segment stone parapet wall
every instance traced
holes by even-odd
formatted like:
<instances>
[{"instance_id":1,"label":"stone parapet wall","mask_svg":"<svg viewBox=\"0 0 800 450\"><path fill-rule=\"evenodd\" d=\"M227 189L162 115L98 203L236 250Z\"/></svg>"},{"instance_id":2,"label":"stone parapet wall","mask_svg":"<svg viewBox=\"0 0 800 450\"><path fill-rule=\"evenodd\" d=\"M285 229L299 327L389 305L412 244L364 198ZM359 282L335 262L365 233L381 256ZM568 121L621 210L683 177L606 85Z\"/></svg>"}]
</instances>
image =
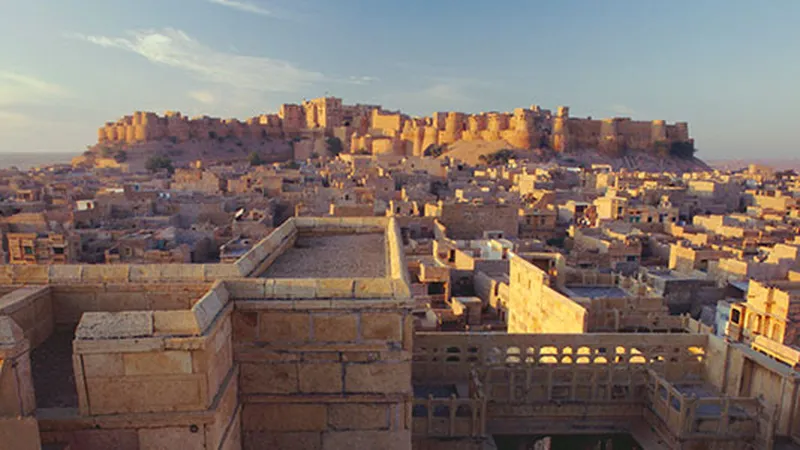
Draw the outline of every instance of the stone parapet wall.
<instances>
[{"instance_id":1,"label":"stone parapet wall","mask_svg":"<svg viewBox=\"0 0 800 450\"><path fill-rule=\"evenodd\" d=\"M73 355L80 410L83 415L122 414L185 411L206 411L211 405L223 380L233 369L230 339L231 329L229 313L222 313L214 327L206 336L189 338L171 337L153 337L153 323L147 312L128 312L124 313L87 313L77 329Z\"/></svg>"},{"instance_id":2,"label":"stone parapet wall","mask_svg":"<svg viewBox=\"0 0 800 450\"><path fill-rule=\"evenodd\" d=\"M274 262L284 251L293 246L298 234L298 229L295 218L290 218L237 260L235 264L239 272L243 277L252 274L260 274Z\"/></svg>"},{"instance_id":3,"label":"stone parapet wall","mask_svg":"<svg viewBox=\"0 0 800 450\"><path fill-rule=\"evenodd\" d=\"M145 284L123 283L88 283L53 285L49 286L53 305L53 319L56 325L66 325L73 326L79 322L83 314L89 312L154 311L157 322L163 323L158 316L170 315L172 311L189 313L194 304L211 288L211 283L178 283L174 284L160 283Z\"/></svg>"},{"instance_id":4,"label":"stone parapet wall","mask_svg":"<svg viewBox=\"0 0 800 450\"><path fill-rule=\"evenodd\" d=\"M204 295L184 309L84 313L76 330L73 359L78 397L79 416L43 420L41 427L47 443L70 443L87 450L114 448L137 450L177 447L216 449L240 449L240 408L238 398L238 369L233 362L231 313L233 306L223 283L219 281Z\"/></svg>"},{"instance_id":5,"label":"stone parapet wall","mask_svg":"<svg viewBox=\"0 0 800 450\"><path fill-rule=\"evenodd\" d=\"M634 342L627 334L598 333L578 334L555 334L455 333L438 332L434 333L416 333L414 343L414 359L413 372L415 384L443 380L467 382L475 365L487 369L493 367L540 367L593 369L607 371L611 367L644 371L649 367L673 377L690 373L702 374L705 362L705 351L709 336L702 334L671 334L659 333L637 334ZM490 386L484 385L488 400L492 399Z\"/></svg>"},{"instance_id":6,"label":"stone parapet wall","mask_svg":"<svg viewBox=\"0 0 800 450\"><path fill-rule=\"evenodd\" d=\"M188 281L201 282L211 282L223 278L237 278L242 276L236 264L134 264L94 265L85 264L81 265L10 265L0 266L0 284L25 285L100 283L159 283Z\"/></svg>"},{"instance_id":7,"label":"stone parapet wall","mask_svg":"<svg viewBox=\"0 0 800 450\"><path fill-rule=\"evenodd\" d=\"M7 315L22 329L24 336L30 343L31 347L37 347L52 333L54 324L53 313L53 306L50 293L50 288L46 286L32 286L17 289L0 298L0 315Z\"/></svg>"}]
</instances>

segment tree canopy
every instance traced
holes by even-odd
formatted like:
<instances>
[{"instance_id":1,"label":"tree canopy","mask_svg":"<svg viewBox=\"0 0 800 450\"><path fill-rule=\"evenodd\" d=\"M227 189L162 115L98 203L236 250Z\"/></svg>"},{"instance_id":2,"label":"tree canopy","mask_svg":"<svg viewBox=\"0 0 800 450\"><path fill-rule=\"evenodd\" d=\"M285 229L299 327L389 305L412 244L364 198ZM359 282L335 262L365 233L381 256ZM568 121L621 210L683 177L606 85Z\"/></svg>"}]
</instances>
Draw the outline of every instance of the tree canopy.
<instances>
[{"instance_id":1,"label":"tree canopy","mask_svg":"<svg viewBox=\"0 0 800 450\"><path fill-rule=\"evenodd\" d=\"M692 141L681 141L671 143L669 153L671 156L683 159L693 159L696 150Z\"/></svg>"},{"instance_id":2,"label":"tree canopy","mask_svg":"<svg viewBox=\"0 0 800 450\"><path fill-rule=\"evenodd\" d=\"M255 151L254 151L249 155L248 160L251 166L260 166L265 164L265 162L261 157L259 153Z\"/></svg>"},{"instance_id":3,"label":"tree canopy","mask_svg":"<svg viewBox=\"0 0 800 450\"><path fill-rule=\"evenodd\" d=\"M440 156L444 153L445 147L444 145L431 144L424 150L423 155L426 156L436 158Z\"/></svg>"},{"instance_id":4,"label":"tree canopy","mask_svg":"<svg viewBox=\"0 0 800 450\"><path fill-rule=\"evenodd\" d=\"M161 170L167 170L171 175L174 171L174 169L171 158L161 155L154 155L147 160L145 166L146 169L151 172L155 172Z\"/></svg>"},{"instance_id":5,"label":"tree canopy","mask_svg":"<svg viewBox=\"0 0 800 450\"><path fill-rule=\"evenodd\" d=\"M343 152L343 146L342 142L339 138L335 137L327 137L326 142L328 151L334 156L337 156Z\"/></svg>"},{"instance_id":6,"label":"tree canopy","mask_svg":"<svg viewBox=\"0 0 800 450\"><path fill-rule=\"evenodd\" d=\"M495 152L488 154L479 156L478 160L490 166L500 165L504 165L508 163L514 156L514 151L509 149L502 149Z\"/></svg>"}]
</instances>

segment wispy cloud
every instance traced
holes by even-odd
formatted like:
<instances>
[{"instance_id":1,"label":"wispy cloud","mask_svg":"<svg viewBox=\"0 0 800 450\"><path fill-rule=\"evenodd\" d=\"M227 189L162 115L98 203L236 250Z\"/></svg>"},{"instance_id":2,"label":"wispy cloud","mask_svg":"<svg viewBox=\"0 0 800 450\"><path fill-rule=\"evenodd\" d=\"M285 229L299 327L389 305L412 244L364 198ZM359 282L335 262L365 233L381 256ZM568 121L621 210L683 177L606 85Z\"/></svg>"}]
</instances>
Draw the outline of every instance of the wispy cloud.
<instances>
[{"instance_id":1,"label":"wispy cloud","mask_svg":"<svg viewBox=\"0 0 800 450\"><path fill-rule=\"evenodd\" d=\"M270 16L273 15L271 11L255 3L235 0L207 0L211 3L224 6L244 12L266 16Z\"/></svg>"},{"instance_id":2,"label":"wispy cloud","mask_svg":"<svg viewBox=\"0 0 800 450\"><path fill-rule=\"evenodd\" d=\"M211 92L205 91L192 91L187 94L190 98L204 104L213 104L215 101L215 96Z\"/></svg>"},{"instance_id":3,"label":"wispy cloud","mask_svg":"<svg viewBox=\"0 0 800 450\"><path fill-rule=\"evenodd\" d=\"M462 108L468 108L475 103L474 91L485 87L482 81L470 78L450 77L424 77L426 83L416 88L400 92L394 92L383 96L383 101L407 111L417 111L450 110Z\"/></svg>"},{"instance_id":4,"label":"wispy cloud","mask_svg":"<svg viewBox=\"0 0 800 450\"><path fill-rule=\"evenodd\" d=\"M287 61L255 56L248 56L218 51L204 45L181 30L167 28L163 30L141 30L129 32L127 37L114 37L72 34L72 36L103 47L119 49L135 53L155 64L167 66L186 71L202 80L260 92L298 92L313 84L326 80L325 76L321 73L300 68Z\"/></svg>"},{"instance_id":5,"label":"wispy cloud","mask_svg":"<svg viewBox=\"0 0 800 450\"><path fill-rule=\"evenodd\" d=\"M361 76L359 77L355 76L351 76L345 80L349 83L357 85L364 85L379 81L378 78L367 76Z\"/></svg>"},{"instance_id":6,"label":"wispy cloud","mask_svg":"<svg viewBox=\"0 0 800 450\"><path fill-rule=\"evenodd\" d=\"M24 104L39 103L71 96L70 92L66 89L56 84L48 82L32 76L14 72L4 71L0 71L0 106L6 106L20 104Z\"/></svg>"},{"instance_id":7,"label":"wispy cloud","mask_svg":"<svg viewBox=\"0 0 800 450\"><path fill-rule=\"evenodd\" d=\"M636 111L629 107L625 105L619 104L614 104L609 107L610 111L616 114L627 116L632 116L636 114Z\"/></svg>"},{"instance_id":8,"label":"wispy cloud","mask_svg":"<svg viewBox=\"0 0 800 450\"><path fill-rule=\"evenodd\" d=\"M27 115L11 111L8 111L0 109L0 132L4 129L14 129L28 127L32 122L32 118Z\"/></svg>"},{"instance_id":9,"label":"wispy cloud","mask_svg":"<svg viewBox=\"0 0 800 450\"><path fill-rule=\"evenodd\" d=\"M72 97L71 92L61 86L30 75L17 72L5 71L0 71L0 132L23 129L36 123L33 117L20 111L19 108L27 109L32 105L47 105L55 101Z\"/></svg>"},{"instance_id":10,"label":"wispy cloud","mask_svg":"<svg viewBox=\"0 0 800 450\"><path fill-rule=\"evenodd\" d=\"M472 98L464 91L462 86L453 84L437 83L423 90L420 94L424 96L438 100L450 102L467 102L472 101Z\"/></svg>"}]
</instances>

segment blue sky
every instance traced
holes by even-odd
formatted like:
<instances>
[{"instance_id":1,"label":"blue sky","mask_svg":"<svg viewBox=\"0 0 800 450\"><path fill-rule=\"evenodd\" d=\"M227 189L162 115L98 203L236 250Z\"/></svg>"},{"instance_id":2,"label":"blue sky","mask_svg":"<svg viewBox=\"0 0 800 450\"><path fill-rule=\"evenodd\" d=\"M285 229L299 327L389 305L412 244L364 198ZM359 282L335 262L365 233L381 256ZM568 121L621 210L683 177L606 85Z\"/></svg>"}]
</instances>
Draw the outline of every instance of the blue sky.
<instances>
[{"instance_id":1,"label":"blue sky","mask_svg":"<svg viewBox=\"0 0 800 450\"><path fill-rule=\"evenodd\" d=\"M686 120L702 158L799 156L795 123L800 119L800 2L796 0L680 0L657 2L630 0L488 1L476 0L94 0L0 0L0 151L64 151L77 153L96 140L97 127L137 110L179 110L185 113L244 118L277 110L280 104L328 94L342 97L346 103L376 103L420 116L447 109L471 112L505 110L536 104L549 108L567 104L575 116Z\"/></svg>"}]
</instances>

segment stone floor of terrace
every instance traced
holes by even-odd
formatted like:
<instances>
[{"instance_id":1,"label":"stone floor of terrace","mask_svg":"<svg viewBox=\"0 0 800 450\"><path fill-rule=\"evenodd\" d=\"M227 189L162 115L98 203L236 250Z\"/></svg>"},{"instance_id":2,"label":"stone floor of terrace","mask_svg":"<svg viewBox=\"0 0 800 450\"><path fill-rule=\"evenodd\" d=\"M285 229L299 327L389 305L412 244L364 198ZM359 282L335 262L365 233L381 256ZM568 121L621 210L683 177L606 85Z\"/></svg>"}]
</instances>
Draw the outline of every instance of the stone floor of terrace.
<instances>
[{"instance_id":1,"label":"stone floor of terrace","mask_svg":"<svg viewBox=\"0 0 800 450\"><path fill-rule=\"evenodd\" d=\"M32 374L37 408L78 408L78 403L72 357L72 347L74 336L74 329L69 328L55 330L41 345L32 350L31 355Z\"/></svg>"},{"instance_id":2,"label":"stone floor of terrace","mask_svg":"<svg viewBox=\"0 0 800 450\"><path fill-rule=\"evenodd\" d=\"M384 234L380 233L370 233L368 234L356 234L317 236L299 236L294 246L285 251L261 276L265 278L345 278L349 277L370 278L378 278L386 276L387 272L386 252Z\"/></svg>"}]
</instances>

